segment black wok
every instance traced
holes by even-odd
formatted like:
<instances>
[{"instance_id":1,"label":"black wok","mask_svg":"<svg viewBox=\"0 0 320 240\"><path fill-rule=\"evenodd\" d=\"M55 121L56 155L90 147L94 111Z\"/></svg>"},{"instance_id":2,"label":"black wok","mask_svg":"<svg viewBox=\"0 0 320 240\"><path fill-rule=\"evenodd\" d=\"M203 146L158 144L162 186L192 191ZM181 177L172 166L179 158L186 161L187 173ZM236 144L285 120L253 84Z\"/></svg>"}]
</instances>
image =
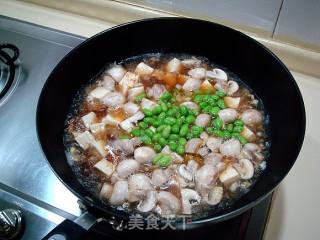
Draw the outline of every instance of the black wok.
<instances>
[{"instance_id":1,"label":"black wok","mask_svg":"<svg viewBox=\"0 0 320 240\"><path fill-rule=\"evenodd\" d=\"M90 211L99 216L114 216L119 219L127 220L129 215L102 204L98 199L90 194L78 181L67 162L63 140L64 124L73 99L79 88L97 74L103 68L106 63L118 62L132 56L148 53L184 53L206 57L211 61L227 68L238 75L262 100L270 120L270 133L271 141L270 156L267 161L267 167L251 190L231 206L217 213L210 213L204 217L193 220L194 226L200 226L204 222L215 222L222 221L240 214L254 206L271 192L287 174L293 165L299 153L303 141L305 130L305 111L301 94L294 79L286 67L273 53L251 38L239 32L224 26L205 21L181 18L161 18L144 20L118 26L98 34L78 46L65 57L61 61L51 73L43 89L38 103L37 116L37 126L39 139L45 155L53 170L62 182L88 207Z\"/></svg>"}]
</instances>

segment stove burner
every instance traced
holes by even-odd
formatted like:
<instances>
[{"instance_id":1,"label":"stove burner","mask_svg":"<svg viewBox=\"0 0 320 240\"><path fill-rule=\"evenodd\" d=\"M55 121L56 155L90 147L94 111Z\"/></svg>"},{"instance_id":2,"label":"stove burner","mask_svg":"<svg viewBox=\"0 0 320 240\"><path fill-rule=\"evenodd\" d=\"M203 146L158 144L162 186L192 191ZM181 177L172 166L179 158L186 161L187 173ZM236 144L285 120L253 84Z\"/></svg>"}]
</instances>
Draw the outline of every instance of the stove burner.
<instances>
[{"instance_id":1,"label":"stove burner","mask_svg":"<svg viewBox=\"0 0 320 240\"><path fill-rule=\"evenodd\" d=\"M19 49L15 46L11 44L0 44L0 101L4 96L9 95L11 89L12 90L13 90L14 82L16 74L16 66L15 62L18 58L19 54Z\"/></svg>"}]
</instances>

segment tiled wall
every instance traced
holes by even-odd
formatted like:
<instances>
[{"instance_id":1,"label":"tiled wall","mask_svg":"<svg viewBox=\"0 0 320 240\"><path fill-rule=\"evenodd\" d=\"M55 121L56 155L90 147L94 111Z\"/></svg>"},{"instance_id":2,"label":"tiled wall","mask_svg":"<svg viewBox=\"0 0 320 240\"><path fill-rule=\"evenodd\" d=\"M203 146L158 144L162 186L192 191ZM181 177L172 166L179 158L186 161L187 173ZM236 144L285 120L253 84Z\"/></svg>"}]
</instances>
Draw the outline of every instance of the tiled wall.
<instances>
[{"instance_id":1,"label":"tiled wall","mask_svg":"<svg viewBox=\"0 0 320 240\"><path fill-rule=\"evenodd\" d=\"M283 41L290 42L294 44L318 51L320 51L320 0L129 0L128 2L162 10L199 18L211 20L229 25L238 26L245 30L253 30L270 37Z\"/></svg>"}]
</instances>

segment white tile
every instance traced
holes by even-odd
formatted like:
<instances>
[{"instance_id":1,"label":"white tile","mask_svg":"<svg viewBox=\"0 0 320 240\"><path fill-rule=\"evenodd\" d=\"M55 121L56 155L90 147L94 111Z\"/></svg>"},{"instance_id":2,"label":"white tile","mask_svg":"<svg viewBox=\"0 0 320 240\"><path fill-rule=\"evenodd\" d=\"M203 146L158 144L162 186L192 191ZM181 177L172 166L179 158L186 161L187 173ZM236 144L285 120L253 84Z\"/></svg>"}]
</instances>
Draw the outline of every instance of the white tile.
<instances>
[{"instance_id":1,"label":"white tile","mask_svg":"<svg viewBox=\"0 0 320 240\"><path fill-rule=\"evenodd\" d=\"M310 0L306 1L300 0L284 0L282 8L276 28L274 38L286 41L290 41L297 44L304 44L306 47L313 48L320 50L320 0Z\"/></svg>"},{"instance_id":2,"label":"white tile","mask_svg":"<svg viewBox=\"0 0 320 240\"><path fill-rule=\"evenodd\" d=\"M295 73L294 76L296 79L303 96L306 110L306 133L304 143L298 159L288 175L281 184L275 198L264 240L284 240L319 239L320 233L319 223L318 219L320 215L320 210L319 206L320 200L319 182L320 174L320 130L319 126L320 118L319 106L320 86L320 79L310 77L300 74Z\"/></svg>"},{"instance_id":3,"label":"white tile","mask_svg":"<svg viewBox=\"0 0 320 240\"><path fill-rule=\"evenodd\" d=\"M267 32L270 37L274 29L277 17L281 6L282 0L229 0L159 0L132 0L127 2L148 6L154 8L172 12L198 18L203 18L215 21L228 23L229 22L232 24L254 28Z\"/></svg>"}]
</instances>

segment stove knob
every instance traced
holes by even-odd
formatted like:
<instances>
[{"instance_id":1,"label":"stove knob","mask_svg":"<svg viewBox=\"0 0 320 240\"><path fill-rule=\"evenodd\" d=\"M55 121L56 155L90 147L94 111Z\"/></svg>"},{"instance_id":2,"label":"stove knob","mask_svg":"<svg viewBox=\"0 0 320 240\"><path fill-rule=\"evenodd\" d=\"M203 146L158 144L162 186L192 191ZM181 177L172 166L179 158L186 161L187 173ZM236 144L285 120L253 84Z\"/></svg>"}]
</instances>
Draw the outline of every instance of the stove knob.
<instances>
[{"instance_id":1,"label":"stove knob","mask_svg":"<svg viewBox=\"0 0 320 240\"><path fill-rule=\"evenodd\" d=\"M20 211L15 209L6 209L2 211L0 211L0 239L12 239L18 235L21 232L22 228L22 215Z\"/></svg>"}]
</instances>

